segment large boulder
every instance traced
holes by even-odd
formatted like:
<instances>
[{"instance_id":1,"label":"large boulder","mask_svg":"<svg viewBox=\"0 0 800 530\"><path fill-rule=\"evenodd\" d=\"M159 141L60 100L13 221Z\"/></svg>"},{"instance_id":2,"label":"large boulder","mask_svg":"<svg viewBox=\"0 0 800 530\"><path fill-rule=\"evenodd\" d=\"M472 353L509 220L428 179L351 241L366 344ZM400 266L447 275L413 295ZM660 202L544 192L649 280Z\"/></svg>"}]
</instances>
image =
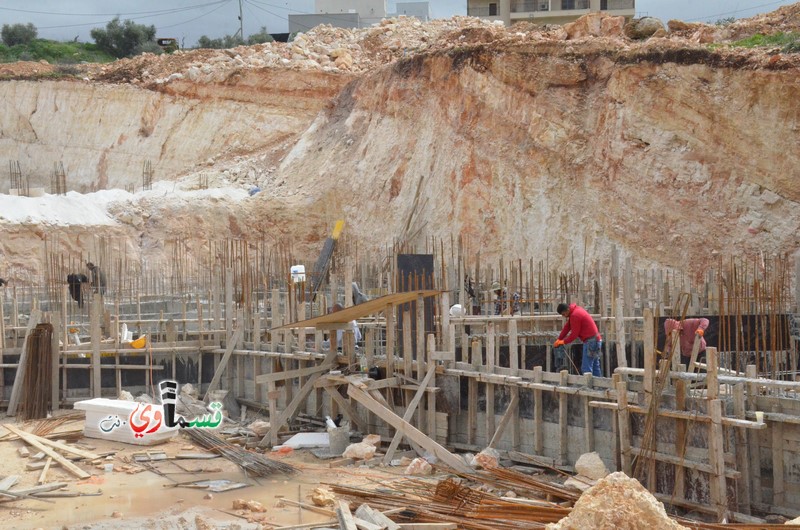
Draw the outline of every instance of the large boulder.
<instances>
[{"instance_id":1,"label":"large boulder","mask_svg":"<svg viewBox=\"0 0 800 530\"><path fill-rule=\"evenodd\" d=\"M640 40L649 38L660 30L664 31L664 26L661 20L655 17L641 17L643 18L633 19L625 25L624 32L627 37L633 40Z\"/></svg>"},{"instance_id":2,"label":"large boulder","mask_svg":"<svg viewBox=\"0 0 800 530\"><path fill-rule=\"evenodd\" d=\"M575 21L564 25L568 40L573 40L588 37L618 37L623 35L624 17L616 17L601 13L590 13L581 17Z\"/></svg>"}]
</instances>

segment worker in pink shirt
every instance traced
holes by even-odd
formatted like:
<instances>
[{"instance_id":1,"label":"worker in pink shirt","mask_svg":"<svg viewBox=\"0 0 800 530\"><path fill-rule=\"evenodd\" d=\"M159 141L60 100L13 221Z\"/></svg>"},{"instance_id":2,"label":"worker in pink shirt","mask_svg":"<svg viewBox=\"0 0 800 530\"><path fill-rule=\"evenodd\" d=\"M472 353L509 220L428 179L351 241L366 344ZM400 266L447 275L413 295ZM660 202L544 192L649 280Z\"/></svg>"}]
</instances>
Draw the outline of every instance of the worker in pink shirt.
<instances>
[{"instance_id":1,"label":"worker in pink shirt","mask_svg":"<svg viewBox=\"0 0 800 530\"><path fill-rule=\"evenodd\" d=\"M557 348L570 343L579 338L583 343L583 352L581 373L591 373L595 376L603 376L600 364L600 358L602 354L602 338L594 321L586 310L574 303L569 305L562 303L557 306L557 312L563 316L567 321L554 345Z\"/></svg>"},{"instance_id":2,"label":"worker in pink shirt","mask_svg":"<svg viewBox=\"0 0 800 530\"><path fill-rule=\"evenodd\" d=\"M680 321L672 319L667 319L664 324L666 338L664 351L668 356L673 348L671 333L674 330L679 330L679 335L681 362L688 368L695 339L695 335L700 337L700 344L698 356L706 350L706 342L704 338L704 334L709 324L709 320L705 318L690 318Z\"/></svg>"}]
</instances>

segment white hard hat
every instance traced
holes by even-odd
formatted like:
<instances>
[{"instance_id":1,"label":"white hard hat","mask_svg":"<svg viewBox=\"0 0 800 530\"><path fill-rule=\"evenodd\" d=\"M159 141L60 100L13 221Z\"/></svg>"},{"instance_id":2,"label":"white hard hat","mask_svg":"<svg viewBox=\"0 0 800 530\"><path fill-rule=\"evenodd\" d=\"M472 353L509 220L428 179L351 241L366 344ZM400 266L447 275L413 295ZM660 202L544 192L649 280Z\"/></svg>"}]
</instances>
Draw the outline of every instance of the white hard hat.
<instances>
[{"instance_id":1,"label":"white hard hat","mask_svg":"<svg viewBox=\"0 0 800 530\"><path fill-rule=\"evenodd\" d=\"M451 317L460 317L465 316L466 313L464 309L461 304L455 304L450 308L449 313Z\"/></svg>"}]
</instances>

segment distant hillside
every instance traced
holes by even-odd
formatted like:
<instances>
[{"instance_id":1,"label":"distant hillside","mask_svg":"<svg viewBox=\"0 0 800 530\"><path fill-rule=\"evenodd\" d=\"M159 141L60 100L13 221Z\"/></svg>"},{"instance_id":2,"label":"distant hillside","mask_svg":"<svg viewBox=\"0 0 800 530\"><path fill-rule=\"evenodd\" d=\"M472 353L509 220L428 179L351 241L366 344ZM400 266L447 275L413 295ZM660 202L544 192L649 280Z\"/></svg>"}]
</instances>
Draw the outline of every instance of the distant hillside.
<instances>
[{"instance_id":1,"label":"distant hillside","mask_svg":"<svg viewBox=\"0 0 800 530\"><path fill-rule=\"evenodd\" d=\"M0 63L7 63L19 61L39 61L43 60L53 64L72 64L84 62L95 63L102 63L114 61L115 58L101 50L95 44L74 42L61 42L44 39L37 39L28 44L21 44L10 47L0 43Z\"/></svg>"}]
</instances>

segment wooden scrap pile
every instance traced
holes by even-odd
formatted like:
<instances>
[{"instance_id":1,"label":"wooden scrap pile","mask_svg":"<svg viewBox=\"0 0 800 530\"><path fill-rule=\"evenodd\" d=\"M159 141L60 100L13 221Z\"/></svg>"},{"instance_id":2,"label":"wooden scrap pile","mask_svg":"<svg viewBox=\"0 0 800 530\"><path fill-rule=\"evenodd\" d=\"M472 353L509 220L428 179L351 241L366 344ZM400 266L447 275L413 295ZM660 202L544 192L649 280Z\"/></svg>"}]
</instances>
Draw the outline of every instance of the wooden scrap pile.
<instances>
[{"instance_id":1,"label":"wooden scrap pile","mask_svg":"<svg viewBox=\"0 0 800 530\"><path fill-rule=\"evenodd\" d=\"M543 527L548 523L556 522L569 514L571 506L580 494L562 486L515 471L506 469L492 469L470 475L469 480L482 483L480 487L467 485L467 477L450 477L437 482L415 479L408 479L389 484L382 484L380 490L371 490L338 485L329 486L334 493L362 502L381 510L404 506L403 510L392 516L397 521L428 523L454 523L460 528L481 530L518 528L523 524L529 528ZM525 497L508 497L503 494L510 490Z\"/></svg>"},{"instance_id":2,"label":"wooden scrap pile","mask_svg":"<svg viewBox=\"0 0 800 530\"><path fill-rule=\"evenodd\" d=\"M75 414L36 423L36 432L59 437L57 442L23 429L19 426L11 424L1 425L10 433L1 438L5 441L18 439L24 443L18 450L20 457L30 459L26 466L28 470L36 471L38 475L37 486L25 488L12 489L20 479L18 475L7 476L0 483L0 503L29 499L37 499L46 501L41 497L68 497L86 495L86 493L68 492L54 492L69 485L65 482L47 482L47 474L52 467L59 466L68 473L80 479L90 479L91 474L75 464L76 460L98 466L108 454L97 454L86 449L76 447L61 439L61 433L53 433L54 428L77 418Z\"/></svg>"}]
</instances>

